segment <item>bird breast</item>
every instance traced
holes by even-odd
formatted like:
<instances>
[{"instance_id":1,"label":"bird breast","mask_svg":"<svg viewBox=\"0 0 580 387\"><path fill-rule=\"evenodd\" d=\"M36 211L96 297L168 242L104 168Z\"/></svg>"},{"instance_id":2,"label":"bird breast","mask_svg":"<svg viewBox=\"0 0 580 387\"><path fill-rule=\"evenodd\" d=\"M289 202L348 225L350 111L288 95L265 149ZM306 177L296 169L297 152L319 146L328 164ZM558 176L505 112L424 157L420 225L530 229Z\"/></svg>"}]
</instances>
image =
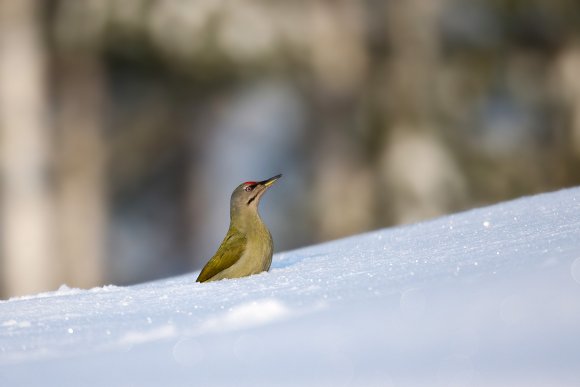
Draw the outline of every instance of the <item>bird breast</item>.
<instances>
[{"instance_id":1,"label":"bird breast","mask_svg":"<svg viewBox=\"0 0 580 387\"><path fill-rule=\"evenodd\" d=\"M261 227L254 228L253 232L247 235L247 246L241 258L234 266L240 266L235 269L248 274L246 275L254 274L269 270L271 264L273 251L273 244L271 234L262 223Z\"/></svg>"}]
</instances>

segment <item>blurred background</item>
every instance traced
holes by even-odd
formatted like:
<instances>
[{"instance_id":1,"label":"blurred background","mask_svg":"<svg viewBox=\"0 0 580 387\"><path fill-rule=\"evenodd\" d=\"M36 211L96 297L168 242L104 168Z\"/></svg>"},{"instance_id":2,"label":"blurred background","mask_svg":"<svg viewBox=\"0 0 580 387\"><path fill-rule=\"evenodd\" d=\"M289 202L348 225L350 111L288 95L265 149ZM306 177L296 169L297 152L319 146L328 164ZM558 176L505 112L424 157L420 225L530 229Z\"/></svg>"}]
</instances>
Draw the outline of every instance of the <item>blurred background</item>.
<instances>
[{"instance_id":1,"label":"blurred background","mask_svg":"<svg viewBox=\"0 0 580 387\"><path fill-rule=\"evenodd\" d=\"M228 229L230 192L241 182L285 174L262 200L261 212L274 237L276 252L379 228L418 221L461 210L580 183L580 3L576 0L362 0L190 0L0 0L0 298L55 289L61 284L84 288L111 283L125 285L197 270L210 258Z\"/></svg>"}]
</instances>

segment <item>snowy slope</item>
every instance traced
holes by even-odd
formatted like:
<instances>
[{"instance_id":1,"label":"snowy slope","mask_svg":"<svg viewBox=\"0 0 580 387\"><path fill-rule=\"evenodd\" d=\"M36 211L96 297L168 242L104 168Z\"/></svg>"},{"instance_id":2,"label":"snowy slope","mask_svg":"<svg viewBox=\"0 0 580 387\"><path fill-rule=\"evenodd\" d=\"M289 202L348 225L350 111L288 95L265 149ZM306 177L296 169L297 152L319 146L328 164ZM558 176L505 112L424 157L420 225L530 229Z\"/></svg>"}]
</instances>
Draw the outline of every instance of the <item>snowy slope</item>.
<instances>
[{"instance_id":1,"label":"snowy slope","mask_svg":"<svg viewBox=\"0 0 580 387\"><path fill-rule=\"evenodd\" d=\"M62 288L55 292L0 302L0 386L440 386L580 386L580 189L569 189L474 210L415 225L379 231L276 255L271 272L242 279L203 284L194 283L195 274L129 287L110 286L88 290Z\"/></svg>"}]
</instances>

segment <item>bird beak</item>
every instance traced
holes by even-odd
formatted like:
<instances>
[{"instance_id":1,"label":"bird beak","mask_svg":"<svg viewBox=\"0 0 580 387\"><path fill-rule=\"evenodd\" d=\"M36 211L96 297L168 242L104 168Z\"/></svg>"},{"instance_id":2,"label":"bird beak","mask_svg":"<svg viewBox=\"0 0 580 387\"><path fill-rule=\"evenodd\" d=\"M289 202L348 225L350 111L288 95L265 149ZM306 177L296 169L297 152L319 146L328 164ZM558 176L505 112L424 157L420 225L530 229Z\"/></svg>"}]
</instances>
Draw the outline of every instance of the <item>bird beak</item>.
<instances>
[{"instance_id":1,"label":"bird beak","mask_svg":"<svg viewBox=\"0 0 580 387\"><path fill-rule=\"evenodd\" d=\"M260 182L257 184L265 186L267 188L269 187L277 181L282 175L280 174L275 176Z\"/></svg>"}]
</instances>

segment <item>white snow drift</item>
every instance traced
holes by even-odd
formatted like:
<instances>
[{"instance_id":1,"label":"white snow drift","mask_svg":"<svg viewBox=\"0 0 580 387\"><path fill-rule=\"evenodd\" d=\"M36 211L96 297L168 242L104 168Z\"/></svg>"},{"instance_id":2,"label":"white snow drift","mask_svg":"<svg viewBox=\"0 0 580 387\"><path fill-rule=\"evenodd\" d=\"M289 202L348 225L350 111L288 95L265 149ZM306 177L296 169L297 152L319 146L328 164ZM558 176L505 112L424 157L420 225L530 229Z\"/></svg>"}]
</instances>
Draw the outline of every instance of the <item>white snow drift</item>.
<instances>
[{"instance_id":1,"label":"white snow drift","mask_svg":"<svg viewBox=\"0 0 580 387\"><path fill-rule=\"evenodd\" d=\"M55 292L0 302L0 386L431 386L580 386L580 189L571 189L522 199L409 226L378 231L276 255L271 272L242 279L200 284L194 282L196 274L129 287L110 286L86 290L63 287Z\"/></svg>"}]
</instances>

